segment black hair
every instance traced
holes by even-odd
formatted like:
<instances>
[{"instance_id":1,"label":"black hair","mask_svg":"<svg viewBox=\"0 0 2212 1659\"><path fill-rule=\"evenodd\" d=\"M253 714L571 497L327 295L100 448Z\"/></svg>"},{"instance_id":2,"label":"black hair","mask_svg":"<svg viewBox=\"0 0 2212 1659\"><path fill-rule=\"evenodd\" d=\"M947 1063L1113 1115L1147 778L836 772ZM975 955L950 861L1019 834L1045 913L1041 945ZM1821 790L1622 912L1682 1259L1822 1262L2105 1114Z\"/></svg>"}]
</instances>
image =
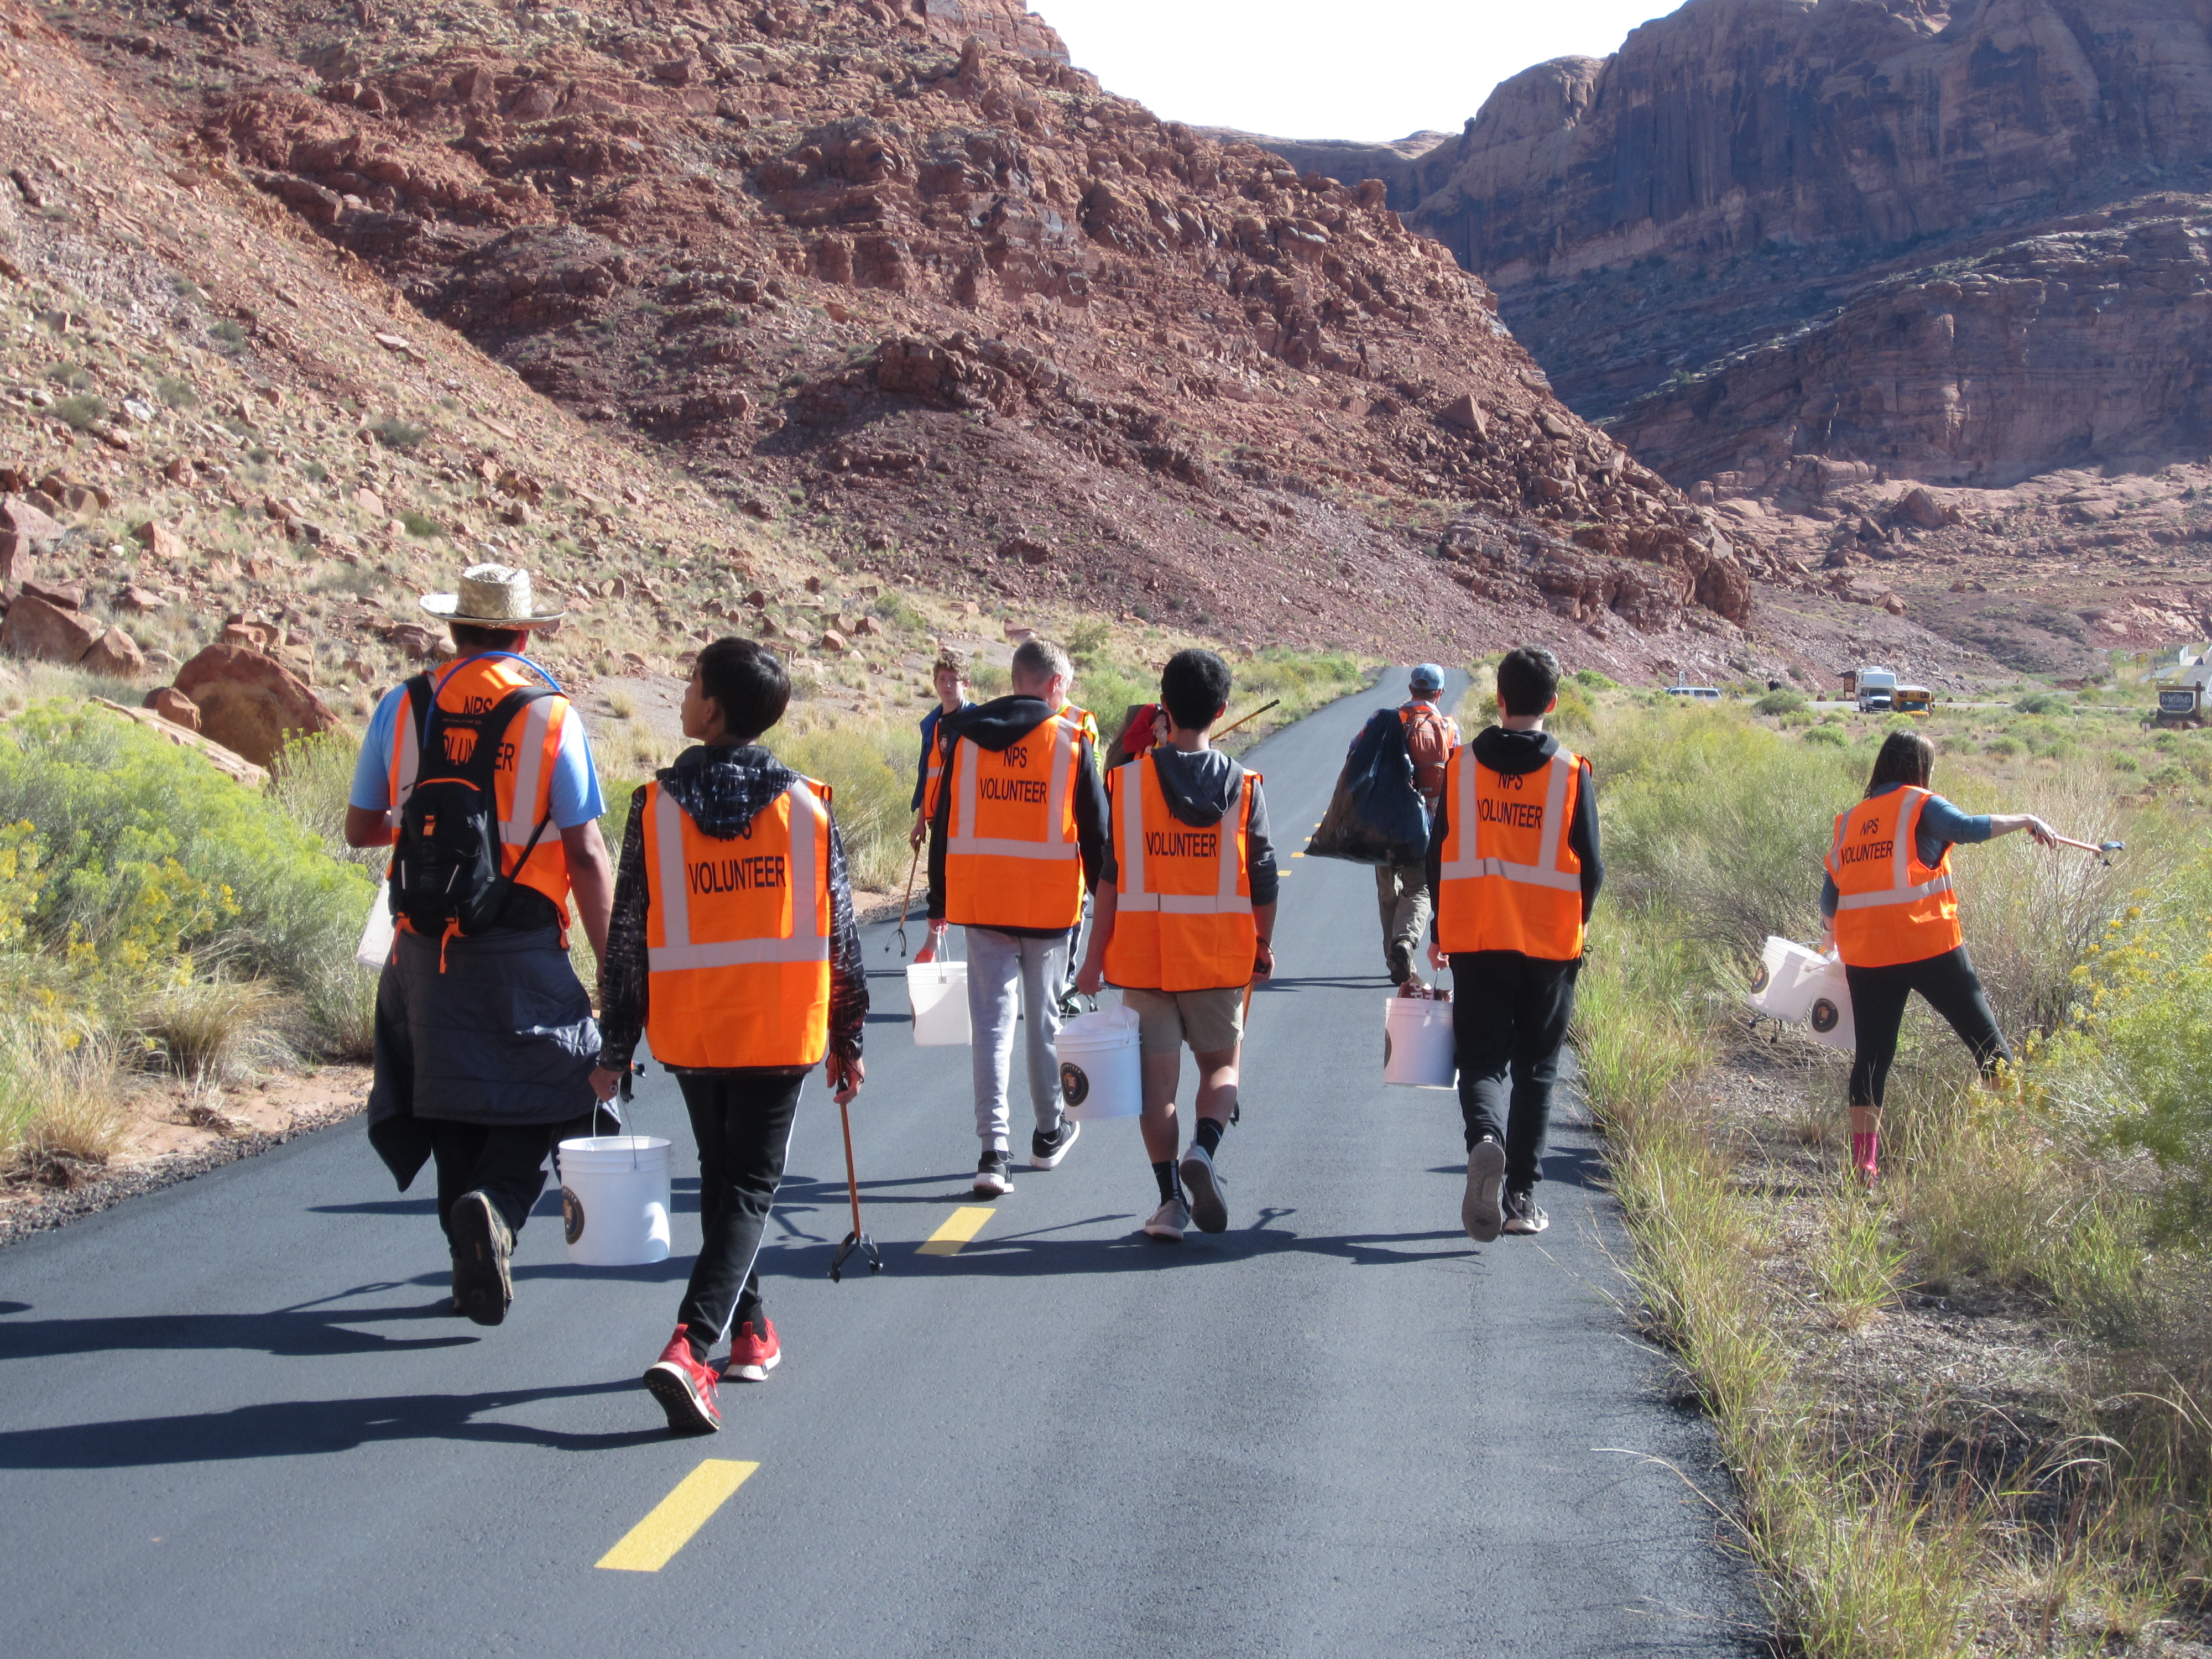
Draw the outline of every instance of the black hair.
<instances>
[{"instance_id":1,"label":"black hair","mask_svg":"<svg viewBox=\"0 0 2212 1659\"><path fill-rule=\"evenodd\" d=\"M1162 701L1176 726L1187 730L1202 730L1211 726L1226 704L1233 681L1229 665L1218 653L1194 647L1177 653L1165 664L1161 678Z\"/></svg>"},{"instance_id":2,"label":"black hair","mask_svg":"<svg viewBox=\"0 0 2212 1659\"><path fill-rule=\"evenodd\" d=\"M779 722L787 708L791 692L789 675L783 660L774 650L755 641L727 635L711 642L698 653L697 670L702 694L718 704L726 733L744 741L752 741Z\"/></svg>"},{"instance_id":3,"label":"black hair","mask_svg":"<svg viewBox=\"0 0 2212 1659\"><path fill-rule=\"evenodd\" d=\"M1547 711L1557 695L1562 671L1556 655L1546 647L1530 644L1514 648L1499 661L1496 670L1497 695L1502 713L1511 717L1540 716Z\"/></svg>"},{"instance_id":4,"label":"black hair","mask_svg":"<svg viewBox=\"0 0 2212 1659\"><path fill-rule=\"evenodd\" d=\"M1902 730L1890 732L1878 751L1869 777L1866 793L1869 797L1878 789L1892 783L1925 788L1929 786L1936 757L1935 745L1923 732Z\"/></svg>"},{"instance_id":5,"label":"black hair","mask_svg":"<svg viewBox=\"0 0 2212 1659\"><path fill-rule=\"evenodd\" d=\"M527 646L529 629L502 629L496 627L454 622L449 624L450 632L458 651L463 654L503 651L520 653Z\"/></svg>"}]
</instances>

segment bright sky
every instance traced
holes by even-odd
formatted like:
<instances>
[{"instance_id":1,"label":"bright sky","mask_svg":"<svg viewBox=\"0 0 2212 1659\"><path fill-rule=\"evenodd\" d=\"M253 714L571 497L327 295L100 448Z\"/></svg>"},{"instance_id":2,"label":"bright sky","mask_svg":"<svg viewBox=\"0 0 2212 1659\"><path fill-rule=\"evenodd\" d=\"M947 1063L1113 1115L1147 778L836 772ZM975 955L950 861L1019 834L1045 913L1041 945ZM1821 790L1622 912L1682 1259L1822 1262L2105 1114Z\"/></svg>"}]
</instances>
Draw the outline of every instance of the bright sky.
<instances>
[{"instance_id":1,"label":"bright sky","mask_svg":"<svg viewBox=\"0 0 2212 1659\"><path fill-rule=\"evenodd\" d=\"M1232 127L1284 138L1385 140L1425 128L1456 132L1497 82L1534 64L1565 55L1607 56L1635 25L1674 9L1678 0L1387 0L1375 8L1310 0L1028 0L1066 38L1076 64L1099 76L1108 90L1138 99L1163 118Z\"/></svg>"}]
</instances>

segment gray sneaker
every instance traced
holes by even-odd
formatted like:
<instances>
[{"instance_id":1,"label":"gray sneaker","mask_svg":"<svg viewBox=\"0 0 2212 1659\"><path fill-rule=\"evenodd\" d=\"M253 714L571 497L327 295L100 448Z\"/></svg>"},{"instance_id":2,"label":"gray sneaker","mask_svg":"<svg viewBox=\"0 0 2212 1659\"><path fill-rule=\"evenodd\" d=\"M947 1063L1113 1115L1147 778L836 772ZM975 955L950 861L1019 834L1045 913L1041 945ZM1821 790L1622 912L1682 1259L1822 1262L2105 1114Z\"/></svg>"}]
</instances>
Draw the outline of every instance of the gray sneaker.
<instances>
[{"instance_id":1,"label":"gray sneaker","mask_svg":"<svg viewBox=\"0 0 2212 1659\"><path fill-rule=\"evenodd\" d=\"M1469 1153L1461 1215L1463 1227L1471 1237L1480 1243L1497 1240L1504 1222L1500 1197L1505 1164L1504 1150L1494 1139L1485 1138Z\"/></svg>"},{"instance_id":2,"label":"gray sneaker","mask_svg":"<svg viewBox=\"0 0 2212 1659\"><path fill-rule=\"evenodd\" d=\"M472 1322L487 1327L501 1324L513 1299L510 1260L514 1237L487 1194L474 1189L456 1200L450 1216L455 1298L461 1312Z\"/></svg>"},{"instance_id":3,"label":"gray sneaker","mask_svg":"<svg viewBox=\"0 0 2212 1659\"><path fill-rule=\"evenodd\" d=\"M1532 1189L1521 1187L1507 1192L1504 1200L1503 1231L1520 1235L1534 1235L1545 1231L1549 1225L1548 1216L1534 1200Z\"/></svg>"},{"instance_id":4,"label":"gray sneaker","mask_svg":"<svg viewBox=\"0 0 2212 1659\"><path fill-rule=\"evenodd\" d=\"M1192 1220L1201 1231L1214 1235L1224 1231L1229 1223L1223 1189L1225 1184L1214 1168L1212 1159L1202 1146L1193 1144L1178 1166L1180 1179Z\"/></svg>"},{"instance_id":5,"label":"gray sneaker","mask_svg":"<svg viewBox=\"0 0 2212 1659\"><path fill-rule=\"evenodd\" d=\"M1148 1237L1180 1243L1190 1222L1189 1212L1183 1201L1178 1198L1164 1201L1141 1229Z\"/></svg>"}]
</instances>

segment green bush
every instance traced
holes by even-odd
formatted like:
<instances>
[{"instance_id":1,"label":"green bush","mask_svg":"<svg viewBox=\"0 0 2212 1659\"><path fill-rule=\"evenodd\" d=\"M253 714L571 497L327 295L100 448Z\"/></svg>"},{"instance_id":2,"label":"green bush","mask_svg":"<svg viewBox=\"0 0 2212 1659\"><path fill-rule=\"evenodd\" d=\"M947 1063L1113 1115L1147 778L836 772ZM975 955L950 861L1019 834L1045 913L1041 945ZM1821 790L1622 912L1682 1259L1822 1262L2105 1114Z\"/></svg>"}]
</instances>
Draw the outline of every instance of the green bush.
<instances>
[{"instance_id":1,"label":"green bush","mask_svg":"<svg viewBox=\"0 0 2212 1659\"><path fill-rule=\"evenodd\" d=\"M2065 714L2070 712L2070 706L2064 698L2049 693L2037 692L2022 696L2012 705L2015 712L2031 715Z\"/></svg>"},{"instance_id":2,"label":"green bush","mask_svg":"<svg viewBox=\"0 0 2212 1659\"><path fill-rule=\"evenodd\" d=\"M2013 757L2023 752L2023 744L2009 735L2001 734L1988 741L1984 746L1984 753L2002 758Z\"/></svg>"},{"instance_id":3,"label":"green bush","mask_svg":"<svg viewBox=\"0 0 2212 1659\"><path fill-rule=\"evenodd\" d=\"M411 450L429 435L428 428L411 423L398 416L385 416L369 424L369 430L382 447L398 451Z\"/></svg>"},{"instance_id":4,"label":"green bush","mask_svg":"<svg viewBox=\"0 0 2212 1659\"><path fill-rule=\"evenodd\" d=\"M1803 693L1786 688L1769 691L1756 700L1753 706L1754 714L1772 717L1794 714L1807 708L1809 700Z\"/></svg>"},{"instance_id":5,"label":"green bush","mask_svg":"<svg viewBox=\"0 0 2212 1659\"><path fill-rule=\"evenodd\" d=\"M418 538L429 539L443 538L446 534L445 529L438 521L410 508L398 514L399 520L407 533Z\"/></svg>"},{"instance_id":6,"label":"green bush","mask_svg":"<svg viewBox=\"0 0 2212 1659\"><path fill-rule=\"evenodd\" d=\"M45 413L50 417L61 422L79 431L88 431L106 421L110 409L103 398L89 393L76 393L58 398L46 406Z\"/></svg>"},{"instance_id":7,"label":"green bush","mask_svg":"<svg viewBox=\"0 0 2212 1659\"><path fill-rule=\"evenodd\" d=\"M1841 749L1849 747L1849 739L1840 725L1820 724L1804 732L1802 741L1809 745Z\"/></svg>"},{"instance_id":8,"label":"green bush","mask_svg":"<svg viewBox=\"0 0 2212 1659\"><path fill-rule=\"evenodd\" d=\"M910 799L919 750L919 735L911 728L842 721L804 731L769 732L765 741L780 759L793 769L832 786L833 805L854 883L878 890L902 887L912 858L906 835L912 822Z\"/></svg>"}]
</instances>

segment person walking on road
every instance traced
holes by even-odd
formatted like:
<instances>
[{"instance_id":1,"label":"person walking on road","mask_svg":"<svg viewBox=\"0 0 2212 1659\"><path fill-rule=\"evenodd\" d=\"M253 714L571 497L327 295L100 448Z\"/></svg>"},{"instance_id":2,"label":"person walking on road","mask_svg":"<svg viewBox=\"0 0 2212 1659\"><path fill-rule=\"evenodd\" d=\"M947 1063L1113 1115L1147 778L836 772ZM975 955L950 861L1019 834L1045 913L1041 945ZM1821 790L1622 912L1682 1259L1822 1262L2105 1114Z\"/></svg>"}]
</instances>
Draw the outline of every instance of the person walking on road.
<instances>
[{"instance_id":1,"label":"person walking on road","mask_svg":"<svg viewBox=\"0 0 2212 1659\"><path fill-rule=\"evenodd\" d=\"M780 1339L762 1304L757 1261L761 1237L781 1178L805 1077L820 1064L840 1105L851 1102L864 1082L863 1028L869 1001L845 857L826 786L786 769L757 739L782 718L791 694L787 671L775 653L753 641L724 637L702 650L680 712L690 748L634 794L620 857L601 989L605 1036L592 1083L603 1097L611 1096L643 1032L656 1060L676 1074L699 1149L702 1240L671 1339L643 1379L678 1432L710 1431L720 1426L712 1352L734 1323L726 1374L760 1382L781 1361Z\"/></svg>"},{"instance_id":2,"label":"person walking on road","mask_svg":"<svg viewBox=\"0 0 2212 1659\"><path fill-rule=\"evenodd\" d=\"M1452 967L1455 1036L1468 1162L1462 1224L1477 1242L1545 1231L1549 1220L1535 1200L1561 1048L1567 1036L1588 921L1602 883L1595 791L1589 764L1543 730L1544 717L1556 707L1560 665L1548 648L1527 644L1506 654L1496 669L1499 721L1451 752L1437 802L1426 867L1436 915L1431 965Z\"/></svg>"},{"instance_id":3,"label":"person walking on road","mask_svg":"<svg viewBox=\"0 0 2212 1659\"><path fill-rule=\"evenodd\" d=\"M451 1246L454 1309L482 1326L500 1324L512 1300L511 1249L543 1186L545 1157L562 1138L591 1133L595 1115L590 1074L600 1036L567 951L571 896L594 952L604 955L612 881L598 823L605 805L581 720L550 673L522 654L532 631L556 625L562 613L535 607L526 572L482 563L465 571L456 593L428 595L422 606L449 623L459 659L387 692L373 714L350 788L343 835L350 847L394 847L389 890L398 925L393 950L381 973L375 1008L369 1139L405 1191L427 1160L436 1165L438 1218ZM496 846L495 869L481 843Z\"/></svg>"},{"instance_id":4,"label":"person walking on road","mask_svg":"<svg viewBox=\"0 0 2212 1659\"><path fill-rule=\"evenodd\" d=\"M1171 658L1162 674L1162 702L1169 725L1164 742L1108 774L1109 842L1098 890L1091 942L1077 984L1090 996L1110 981L1138 1017L1142 1076L1141 1132L1158 1183L1160 1206L1142 1230L1153 1237L1180 1242L1188 1224L1216 1234L1228 1226L1224 1182L1215 1165L1222 1139L1236 1114L1246 988L1273 973L1273 942L1279 883L1260 776L1210 745L1208 732L1224 711L1232 685L1229 665L1212 652L1189 648ZM1199 1073L1194 1139L1182 1159L1176 1101L1182 1048L1191 1048Z\"/></svg>"},{"instance_id":5,"label":"person walking on road","mask_svg":"<svg viewBox=\"0 0 2212 1659\"><path fill-rule=\"evenodd\" d=\"M919 851L927 841L933 817L934 792L942 773L945 717L970 707L968 660L965 653L948 647L941 649L933 668L933 681L939 705L927 713L920 722L921 745L911 808L915 816L909 838L911 848ZM939 915L929 917L926 940L915 960L919 964L935 961L943 944L948 926Z\"/></svg>"},{"instance_id":6,"label":"person walking on road","mask_svg":"<svg viewBox=\"0 0 2212 1659\"><path fill-rule=\"evenodd\" d=\"M1951 1024L1987 1078L2012 1059L1963 942L1949 864L1950 848L2025 830L2045 847L2055 844L2055 832L2034 814L1966 815L1930 790L1935 745L1918 732L1893 732L1878 751L1863 800L1838 816L1820 901L1826 950L1833 948L1844 963L1856 1039L1848 1092L1853 1166L1869 1186L1878 1177L1881 1119L1887 1081L1908 999L1916 990Z\"/></svg>"},{"instance_id":7,"label":"person walking on road","mask_svg":"<svg viewBox=\"0 0 2212 1659\"><path fill-rule=\"evenodd\" d=\"M1424 663L1411 670L1408 684L1409 698L1395 711L1404 727L1407 749L1414 767L1413 782L1425 812L1432 817L1443 786L1446 763L1461 740L1456 723L1437 706L1445 684L1443 668L1435 663ZM1431 918L1431 902L1425 864L1418 861L1376 866L1375 872L1387 970L1393 985L1403 985L1413 976L1416 957Z\"/></svg>"},{"instance_id":8,"label":"person walking on road","mask_svg":"<svg viewBox=\"0 0 2212 1659\"><path fill-rule=\"evenodd\" d=\"M1012 694L950 715L945 772L933 811L930 876L930 912L966 929L976 1130L981 1148L973 1186L978 1197L1010 1192L1008 1085L1018 1011L1023 1013L1034 1129L1030 1142L1030 1167L1048 1170L1061 1163L1080 1131L1062 1112L1055 1042L1061 1022L1059 1002L1072 931L1080 918L1085 895L1097 881L1103 846L1105 803L1091 741L1075 722L1060 715L1073 666L1060 647L1034 637L1016 648L1012 665Z\"/></svg>"}]
</instances>

